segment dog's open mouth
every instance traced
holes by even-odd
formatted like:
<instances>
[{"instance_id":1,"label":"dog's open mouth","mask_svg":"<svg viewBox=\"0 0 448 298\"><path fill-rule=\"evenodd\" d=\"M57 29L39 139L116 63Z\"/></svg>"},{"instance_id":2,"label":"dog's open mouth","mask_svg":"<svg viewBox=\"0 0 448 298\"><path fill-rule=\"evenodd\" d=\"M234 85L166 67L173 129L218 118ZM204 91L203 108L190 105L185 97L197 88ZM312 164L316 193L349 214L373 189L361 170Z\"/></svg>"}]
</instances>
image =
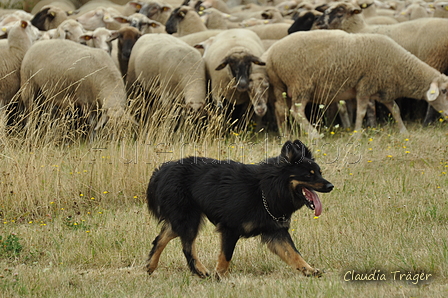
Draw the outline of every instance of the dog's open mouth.
<instances>
[{"instance_id":1,"label":"dog's open mouth","mask_svg":"<svg viewBox=\"0 0 448 298\"><path fill-rule=\"evenodd\" d=\"M315 216L320 216L320 215L322 212L322 205L320 200L317 194L314 190L303 187L302 188L302 193L306 199L308 208L315 211Z\"/></svg>"}]
</instances>

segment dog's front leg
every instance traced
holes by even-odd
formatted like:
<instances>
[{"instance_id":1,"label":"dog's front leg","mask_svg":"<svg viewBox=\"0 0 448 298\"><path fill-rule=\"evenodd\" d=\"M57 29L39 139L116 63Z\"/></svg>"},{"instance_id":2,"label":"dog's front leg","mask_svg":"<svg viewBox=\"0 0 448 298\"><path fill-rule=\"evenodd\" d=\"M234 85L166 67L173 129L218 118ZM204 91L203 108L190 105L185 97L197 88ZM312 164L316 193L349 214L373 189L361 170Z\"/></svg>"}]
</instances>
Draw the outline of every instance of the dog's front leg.
<instances>
[{"instance_id":1,"label":"dog's front leg","mask_svg":"<svg viewBox=\"0 0 448 298\"><path fill-rule=\"evenodd\" d=\"M299 252L295 246L289 233L286 229L282 229L271 233L262 235L262 241L267 243L268 248L274 253L278 255L282 260L295 269L300 271L306 276L321 276L322 274L319 269L312 268L302 257Z\"/></svg>"},{"instance_id":2,"label":"dog's front leg","mask_svg":"<svg viewBox=\"0 0 448 298\"><path fill-rule=\"evenodd\" d=\"M231 230L226 230L222 228L219 228L221 235L221 250L218 258L218 262L215 270L216 272L216 278L221 279L227 275L229 266L230 266L230 262L234 252L235 246L240 236L240 235L235 233Z\"/></svg>"}]
</instances>

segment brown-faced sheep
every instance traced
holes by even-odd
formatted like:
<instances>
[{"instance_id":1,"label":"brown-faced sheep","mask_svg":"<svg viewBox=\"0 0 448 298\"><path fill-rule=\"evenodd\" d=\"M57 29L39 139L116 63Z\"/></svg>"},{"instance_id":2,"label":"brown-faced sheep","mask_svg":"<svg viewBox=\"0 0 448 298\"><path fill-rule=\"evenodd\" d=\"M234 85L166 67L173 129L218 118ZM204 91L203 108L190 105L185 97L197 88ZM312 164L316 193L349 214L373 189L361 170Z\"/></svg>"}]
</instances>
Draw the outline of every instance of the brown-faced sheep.
<instances>
[{"instance_id":1,"label":"brown-faced sheep","mask_svg":"<svg viewBox=\"0 0 448 298\"><path fill-rule=\"evenodd\" d=\"M68 19L68 15L66 11L54 6L44 6L33 18L31 21L31 24L40 30L45 31L56 28L64 21Z\"/></svg>"},{"instance_id":2,"label":"brown-faced sheep","mask_svg":"<svg viewBox=\"0 0 448 298\"><path fill-rule=\"evenodd\" d=\"M355 129L361 130L363 120L369 100L373 99L384 104L391 112L398 125L401 133L407 132L394 99L401 97L424 99L437 109L448 115L448 101L447 97L448 77L429 66L401 47L387 36L376 34L351 34L338 30L321 30L323 31L299 32L290 35L279 41L270 48L267 53L266 64L267 71L270 81L274 88L279 126L282 127L285 116L290 110L295 119L301 124L301 128L313 137L318 137L317 133L307 120L305 114L305 105L311 101L323 104L346 99L357 98L357 111ZM283 98L283 91L290 97L286 104Z\"/></svg>"},{"instance_id":3,"label":"brown-faced sheep","mask_svg":"<svg viewBox=\"0 0 448 298\"><path fill-rule=\"evenodd\" d=\"M235 105L248 104L249 91L251 86L250 79L253 64L262 66L265 63L259 58L264 54L264 49L260 39L254 32L246 29L231 29L222 32L206 41L202 44L205 48L204 57L211 82L211 91L213 99L218 106L222 106L222 97ZM262 117L266 112L267 107L262 97L250 98L257 115Z\"/></svg>"},{"instance_id":4,"label":"brown-faced sheep","mask_svg":"<svg viewBox=\"0 0 448 298\"><path fill-rule=\"evenodd\" d=\"M23 58L26 52L32 45L36 37L29 22L25 21L19 21L10 28L9 27L8 38L4 40L0 40L0 110L6 105L9 104L14 95L16 94L20 87L20 66ZM3 118L3 109L1 115Z\"/></svg>"},{"instance_id":5,"label":"brown-faced sheep","mask_svg":"<svg viewBox=\"0 0 448 298\"><path fill-rule=\"evenodd\" d=\"M206 93L206 81L205 64L199 52L184 42L170 35L164 34L146 34L138 39L133 48L129 61L127 76L127 81L128 87L136 83L141 86L148 92L154 92L154 90L150 90L154 85L151 83L155 82L156 86L160 89L159 95L164 104L172 104L172 100L181 95L184 99L184 103L187 110L197 111L203 107L205 103Z\"/></svg>"},{"instance_id":6,"label":"brown-faced sheep","mask_svg":"<svg viewBox=\"0 0 448 298\"><path fill-rule=\"evenodd\" d=\"M86 115L94 115L101 109L101 116L97 123L91 123L92 127L96 130L103 126L109 118L114 119L125 117L131 119L125 112L126 103L127 99L124 84L119 71L114 64L110 56L103 50L88 47L71 41L55 39L37 42L27 51L23 60L20 73L22 91L21 96L26 112L35 109L36 101L43 99L37 94L41 94L45 99L52 102L57 106L62 107L73 104L79 107Z\"/></svg>"},{"instance_id":7,"label":"brown-faced sheep","mask_svg":"<svg viewBox=\"0 0 448 298\"><path fill-rule=\"evenodd\" d=\"M170 15L173 10L172 6L162 1L148 1L144 2L140 2L141 6L139 13L143 14L149 18L158 22L162 24L163 25L165 25Z\"/></svg>"}]
</instances>

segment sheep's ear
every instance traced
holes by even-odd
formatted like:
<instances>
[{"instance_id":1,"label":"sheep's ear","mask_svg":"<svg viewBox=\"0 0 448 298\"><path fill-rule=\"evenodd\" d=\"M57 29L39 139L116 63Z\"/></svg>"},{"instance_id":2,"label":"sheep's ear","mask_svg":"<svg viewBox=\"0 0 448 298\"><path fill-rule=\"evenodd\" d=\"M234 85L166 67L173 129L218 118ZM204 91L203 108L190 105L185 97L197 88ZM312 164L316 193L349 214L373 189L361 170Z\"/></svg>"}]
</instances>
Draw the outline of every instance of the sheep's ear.
<instances>
[{"instance_id":1,"label":"sheep's ear","mask_svg":"<svg viewBox=\"0 0 448 298\"><path fill-rule=\"evenodd\" d=\"M151 21L151 23L149 23L149 26L155 28L157 28L161 26L161 23L155 21Z\"/></svg>"},{"instance_id":2,"label":"sheep's ear","mask_svg":"<svg viewBox=\"0 0 448 298\"><path fill-rule=\"evenodd\" d=\"M228 61L225 59L214 69L218 71L223 69L228 65Z\"/></svg>"},{"instance_id":3,"label":"sheep's ear","mask_svg":"<svg viewBox=\"0 0 448 298\"><path fill-rule=\"evenodd\" d=\"M257 57L254 56L252 59L252 63L254 63L256 65L264 66L267 64L261 60Z\"/></svg>"},{"instance_id":4,"label":"sheep's ear","mask_svg":"<svg viewBox=\"0 0 448 298\"><path fill-rule=\"evenodd\" d=\"M130 23L130 21L127 17L121 16L118 16L114 17L114 19L116 22L124 24L125 23Z\"/></svg>"},{"instance_id":5,"label":"sheep's ear","mask_svg":"<svg viewBox=\"0 0 448 298\"><path fill-rule=\"evenodd\" d=\"M169 6L162 6L161 11L163 12L167 12L171 11L171 7Z\"/></svg>"},{"instance_id":6,"label":"sheep's ear","mask_svg":"<svg viewBox=\"0 0 448 298\"><path fill-rule=\"evenodd\" d=\"M91 33L87 33L82 35L81 35L79 39L82 41L87 41L92 39L93 38L93 34Z\"/></svg>"},{"instance_id":7,"label":"sheep's ear","mask_svg":"<svg viewBox=\"0 0 448 298\"><path fill-rule=\"evenodd\" d=\"M131 1L127 3L129 4L129 5L134 7L136 10L140 10L142 7L142 3L137 1Z\"/></svg>"},{"instance_id":8,"label":"sheep's ear","mask_svg":"<svg viewBox=\"0 0 448 298\"><path fill-rule=\"evenodd\" d=\"M432 82L429 89L426 94L427 98L428 101L430 102L436 100L439 95L439 90L438 86L436 82Z\"/></svg>"},{"instance_id":9,"label":"sheep's ear","mask_svg":"<svg viewBox=\"0 0 448 298\"><path fill-rule=\"evenodd\" d=\"M350 12L353 14L358 14L362 13L362 9L356 8L355 8Z\"/></svg>"},{"instance_id":10,"label":"sheep's ear","mask_svg":"<svg viewBox=\"0 0 448 298\"><path fill-rule=\"evenodd\" d=\"M107 42L110 42L118 38L120 34L119 34L118 30L112 30L111 33L110 37L107 40Z\"/></svg>"},{"instance_id":11,"label":"sheep's ear","mask_svg":"<svg viewBox=\"0 0 448 298\"><path fill-rule=\"evenodd\" d=\"M22 19L21 24L20 26L25 29L26 27L27 29L28 23L28 22L23 20Z\"/></svg>"}]
</instances>

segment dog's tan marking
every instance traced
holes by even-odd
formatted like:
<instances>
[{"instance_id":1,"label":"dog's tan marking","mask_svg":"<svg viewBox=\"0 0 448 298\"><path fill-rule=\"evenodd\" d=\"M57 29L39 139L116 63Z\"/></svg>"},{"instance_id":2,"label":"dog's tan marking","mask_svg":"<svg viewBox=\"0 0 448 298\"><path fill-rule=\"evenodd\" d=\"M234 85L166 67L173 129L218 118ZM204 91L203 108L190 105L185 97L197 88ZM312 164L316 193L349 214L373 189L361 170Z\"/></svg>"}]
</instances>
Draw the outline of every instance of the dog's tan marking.
<instances>
[{"instance_id":1,"label":"dog's tan marking","mask_svg":"<svg viewBox=\"0 0 448 298\"><path fill-rule=\"evenodd\" d=\"M226 277L228 272L228 269L230 265L230 263L226 258L224 252L221 251L219 256L218 258L218 262L215 270L217 275L217 278L221 279Z\"/></svg>"},{"instance_id":2,"label":"dog's tan marking","mask_svg":"<svg viewBox=\"0 0 448 298\"><path fill-rule=\"evenodd\" d=\"M314 172L316 171L312 170L309 172L314 175L316 173Z\"/></svg>"},{"instance_id":3,"label":"dog's tan marking","mask_svg":"<svg viewBox=\"0 0 448 298\"><path fill-rule=\"evenodd\" d=\"M253 222L246 222L242 224L243 229L245 233L251 233L256 227L255 223Z\"/></svg>"},{"instance_id":4,"label":"dog's tan marking","mask_svg":"<svg viewBox=\"0 0 448 298\"><path fill-rule=\"evenodd\" d=\"M195 243L193 243L192 246L192 253L191 251L192 256L195 261L195 266L197 270L199 273L200 277L204 278L208 276L209 276L209 272L205 266L201 263L197 255L197 252Z\"/></svg>"},{"instance_id":5,"label":"dog's tan marking","mask_svg":"<svg viewBox=\"0 0 448 298\"><path fill-rule=\"evenodd\" d=\"M291 182L290 182L293 189L294 189L299 185L301 185L306 184L304 182L296 180L291 180Z\"/></svg>"},{"instance_id":6,"label":"dog's tan marking","mask_svg":"<svg viewBox=\"0 0 448 298\"><path fill-rule=\"evenodd\" d=\"M179 236L173 231L172 230L170 224L166 224L162 229L161 233L159 234L154 253L151 255L147 262L146 268L148 273L148 274L152 274L155 269L157 268L161 254L165 248L167 246L168 242L177 237Z\"/></svg>"},{"instance_id":7,"label":"dog's tan marking","mask_svg":"<svg viewBox=\"0 0 448 298\"><path fill-rule=\"evenodd\" d=\"M290 244L286 242L282 242L277 240L278 241L272 241L267 244L268 248L274 253L278 255L282 260L295 269L300 271L306 276L320 276L321 274L319 270L311 267Z\"/></svg>"}]
</instances>

